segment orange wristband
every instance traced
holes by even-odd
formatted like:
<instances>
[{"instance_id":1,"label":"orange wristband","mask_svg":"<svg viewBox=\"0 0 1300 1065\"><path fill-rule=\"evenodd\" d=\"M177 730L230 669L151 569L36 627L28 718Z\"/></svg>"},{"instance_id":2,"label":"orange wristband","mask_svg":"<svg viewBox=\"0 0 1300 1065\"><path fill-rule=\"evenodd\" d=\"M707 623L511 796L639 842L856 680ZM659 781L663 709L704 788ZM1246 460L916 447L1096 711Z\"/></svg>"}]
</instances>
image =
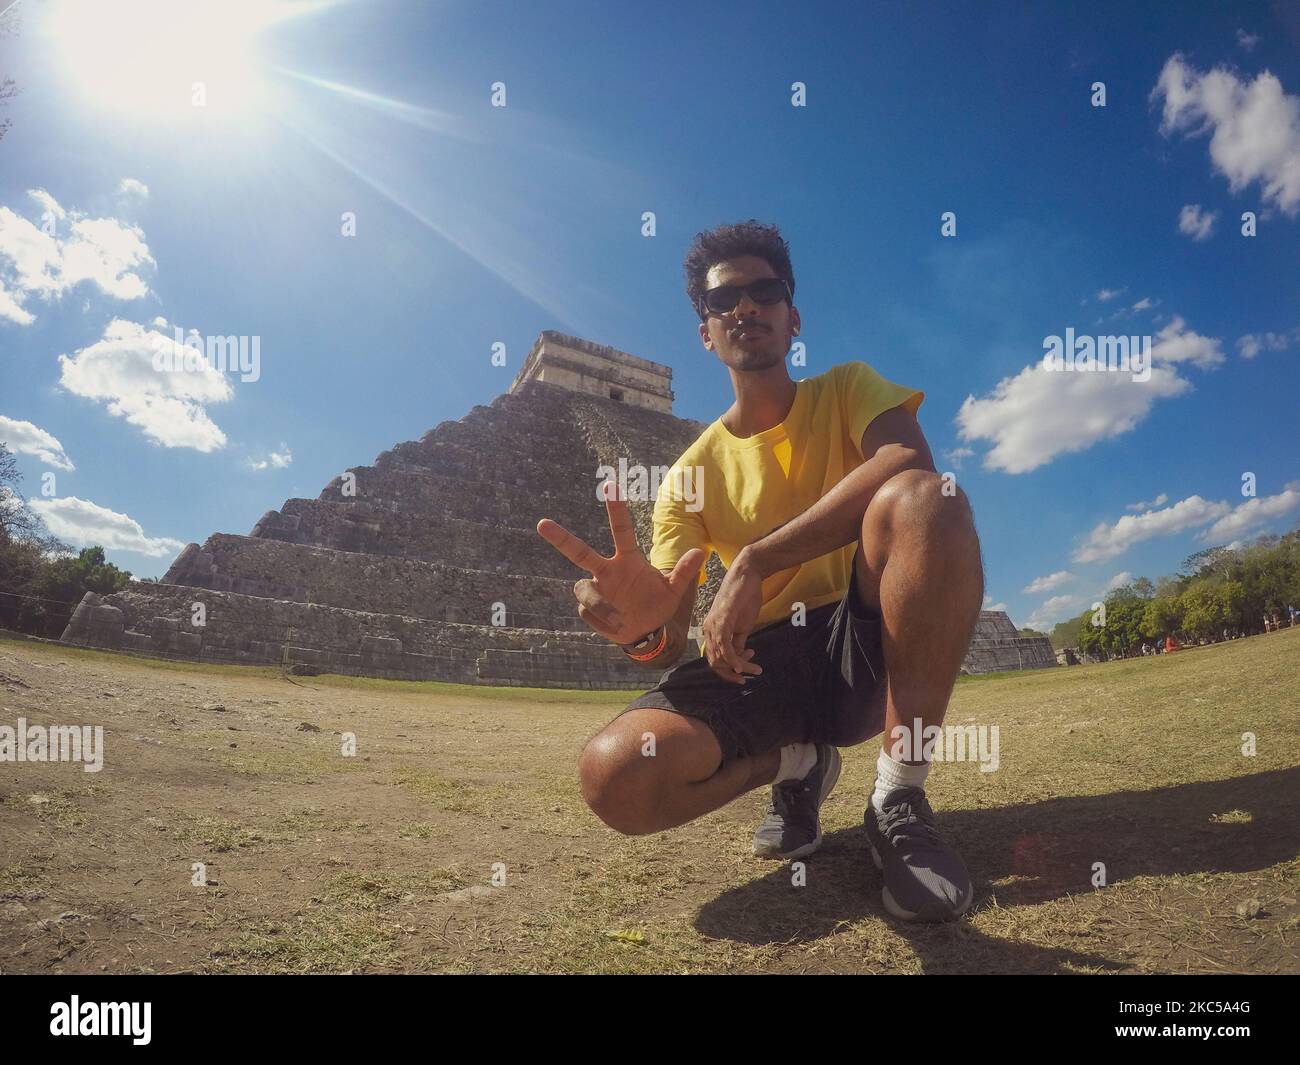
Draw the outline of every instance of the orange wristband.
<instances>
[{"instance_id":1,"label":"orange wristband","mask_svg":"<svg viewBox=\"0 0 1300 1065\"><path fill-rule=\"evenodd\" d=\"M645 661L656 657L663 649L666 643L667 628L666 625L662 627L660 638L654 647L646 651L636 655L625 648L621 648L626 655L630 658L637 661Z\"/></svg>"}]
</instances>

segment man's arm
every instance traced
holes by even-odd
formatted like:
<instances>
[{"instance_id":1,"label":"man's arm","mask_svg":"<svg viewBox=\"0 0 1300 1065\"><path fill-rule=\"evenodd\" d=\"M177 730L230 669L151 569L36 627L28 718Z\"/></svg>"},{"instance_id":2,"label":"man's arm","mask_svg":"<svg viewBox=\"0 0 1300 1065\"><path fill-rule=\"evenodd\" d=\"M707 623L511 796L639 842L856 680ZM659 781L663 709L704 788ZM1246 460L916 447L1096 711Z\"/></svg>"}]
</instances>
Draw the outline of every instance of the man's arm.
<instances>
[{"instance_id":1,"label":"man's arm","mask_svg":"<svg viewBox=\"0 0 1300 1065\"><path fill-rule=\"evenodd\" d=\"M865 461L807 510L741 551L732 565L752 565L763 578L833 551L860 538L862 518L870 501L885 482L902 471L913 468L935 471L931 452L915 416L900 405L883 412L868 425L860 443Z\"/></svg>"},{"instance_id":2,"label":"man's arm","mask_svg":"<svg viewBox=\"0 0 1300 1065\"><path fill-rule=\"evenodd\" d=\"M638 664L661 672L680 658L688 643L690 622L698 595L699 585L697 580L688 593L684 595L676 613L666 624L667 630L667 639L663 650L653 658ZM672 573L670 569L661 571L666 575Z\"/></svg>"}]
</instances>

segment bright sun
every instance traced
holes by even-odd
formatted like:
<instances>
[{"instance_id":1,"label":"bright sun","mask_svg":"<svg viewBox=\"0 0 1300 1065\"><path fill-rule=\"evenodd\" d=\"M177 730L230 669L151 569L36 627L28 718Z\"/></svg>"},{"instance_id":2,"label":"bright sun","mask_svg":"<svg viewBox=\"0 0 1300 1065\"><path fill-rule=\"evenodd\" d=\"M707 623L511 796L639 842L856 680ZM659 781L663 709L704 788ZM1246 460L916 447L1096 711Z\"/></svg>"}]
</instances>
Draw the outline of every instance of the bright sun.
<instances>
[{"instance_id":1,"label":"bright sun","mask_svg":"<svg viewBox=\"0 0 1300 1065\"><path fill-rule=\"evenodd\" d=\"M203 107L208 115L232 118L258 108L266 91L255 60L256 37L266 26L325 5L319 2L273 0L60 0L51 11L52 26L70 83L96 103L128 118L181 118Z\"/></svg>"}]
</instances>

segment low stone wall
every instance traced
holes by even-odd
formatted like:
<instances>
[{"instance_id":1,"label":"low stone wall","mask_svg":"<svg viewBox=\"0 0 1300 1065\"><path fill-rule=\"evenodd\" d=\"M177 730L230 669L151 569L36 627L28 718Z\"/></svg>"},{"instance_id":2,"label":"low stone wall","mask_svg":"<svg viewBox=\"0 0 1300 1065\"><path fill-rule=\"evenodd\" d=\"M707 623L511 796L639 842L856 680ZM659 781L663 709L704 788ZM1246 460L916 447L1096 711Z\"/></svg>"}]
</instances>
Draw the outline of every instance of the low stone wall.
<instances>
[{"instance_id":1,"label":"low stone wall","mask_svg":"<svg viewBox=\"0 0 1300 1065\"><path fill-rule=\"evenodd\" d=\"M659 674L635 665L601 637L589 631L569 633L491 626L461 625L165 585L150 585L105 596L88 593L76 608L61 642L165 657L229 663L303 665L334 673L481 684L575 688L647 690ZM203 603L205 625L191 625L195 603Z\"/></svg>"},{"instance_id":2,"label":"low stone wall","mask_svg":"<svg viewBox=\"0 0 1300 1065\"><path fill-rule=\"evenodd\" d=\"M395 678L455 681L460 683L598 689L649 689L662 671L637 667L603 639L588 631L565 633L534 629L454 624L167 585L148 585L108 596L89 593L78 606L62 638L65 643L196 660L256 664L308 665L327 672ZM1042 637L976 637L962 666L968 674L1056 665L1049 641ZM202 603L206 613L204 626L191 625L195 603ZM682 661L699 655L692 641Z\"/></svg>"}]
</instances>

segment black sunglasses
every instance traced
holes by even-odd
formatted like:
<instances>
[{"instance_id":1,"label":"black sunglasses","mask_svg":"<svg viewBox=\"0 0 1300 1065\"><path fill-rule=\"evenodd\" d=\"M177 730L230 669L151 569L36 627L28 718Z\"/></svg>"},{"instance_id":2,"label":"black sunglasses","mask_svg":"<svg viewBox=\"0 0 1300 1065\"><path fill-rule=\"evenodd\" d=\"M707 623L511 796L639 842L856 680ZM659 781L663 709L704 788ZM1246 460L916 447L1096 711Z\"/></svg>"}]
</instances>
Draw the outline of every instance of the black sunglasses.
<instances>
[{"instance_id":1,"label":"black sunglasses","mask_svg":"<svg viewBox=\"0 0 1300 1065\"><path fill-rule=\"evenodd\" d=\"M706 312L720 315L728 313L737 307L743 293L748 294L752 301L761 305L772 305L784 300L792 300L792 294L786 281L780 278L764 278L746 285L725 285L716 287L705 292L699 303L698 308L702 318L707 316Z\"/></svg>"}]
</instances>

